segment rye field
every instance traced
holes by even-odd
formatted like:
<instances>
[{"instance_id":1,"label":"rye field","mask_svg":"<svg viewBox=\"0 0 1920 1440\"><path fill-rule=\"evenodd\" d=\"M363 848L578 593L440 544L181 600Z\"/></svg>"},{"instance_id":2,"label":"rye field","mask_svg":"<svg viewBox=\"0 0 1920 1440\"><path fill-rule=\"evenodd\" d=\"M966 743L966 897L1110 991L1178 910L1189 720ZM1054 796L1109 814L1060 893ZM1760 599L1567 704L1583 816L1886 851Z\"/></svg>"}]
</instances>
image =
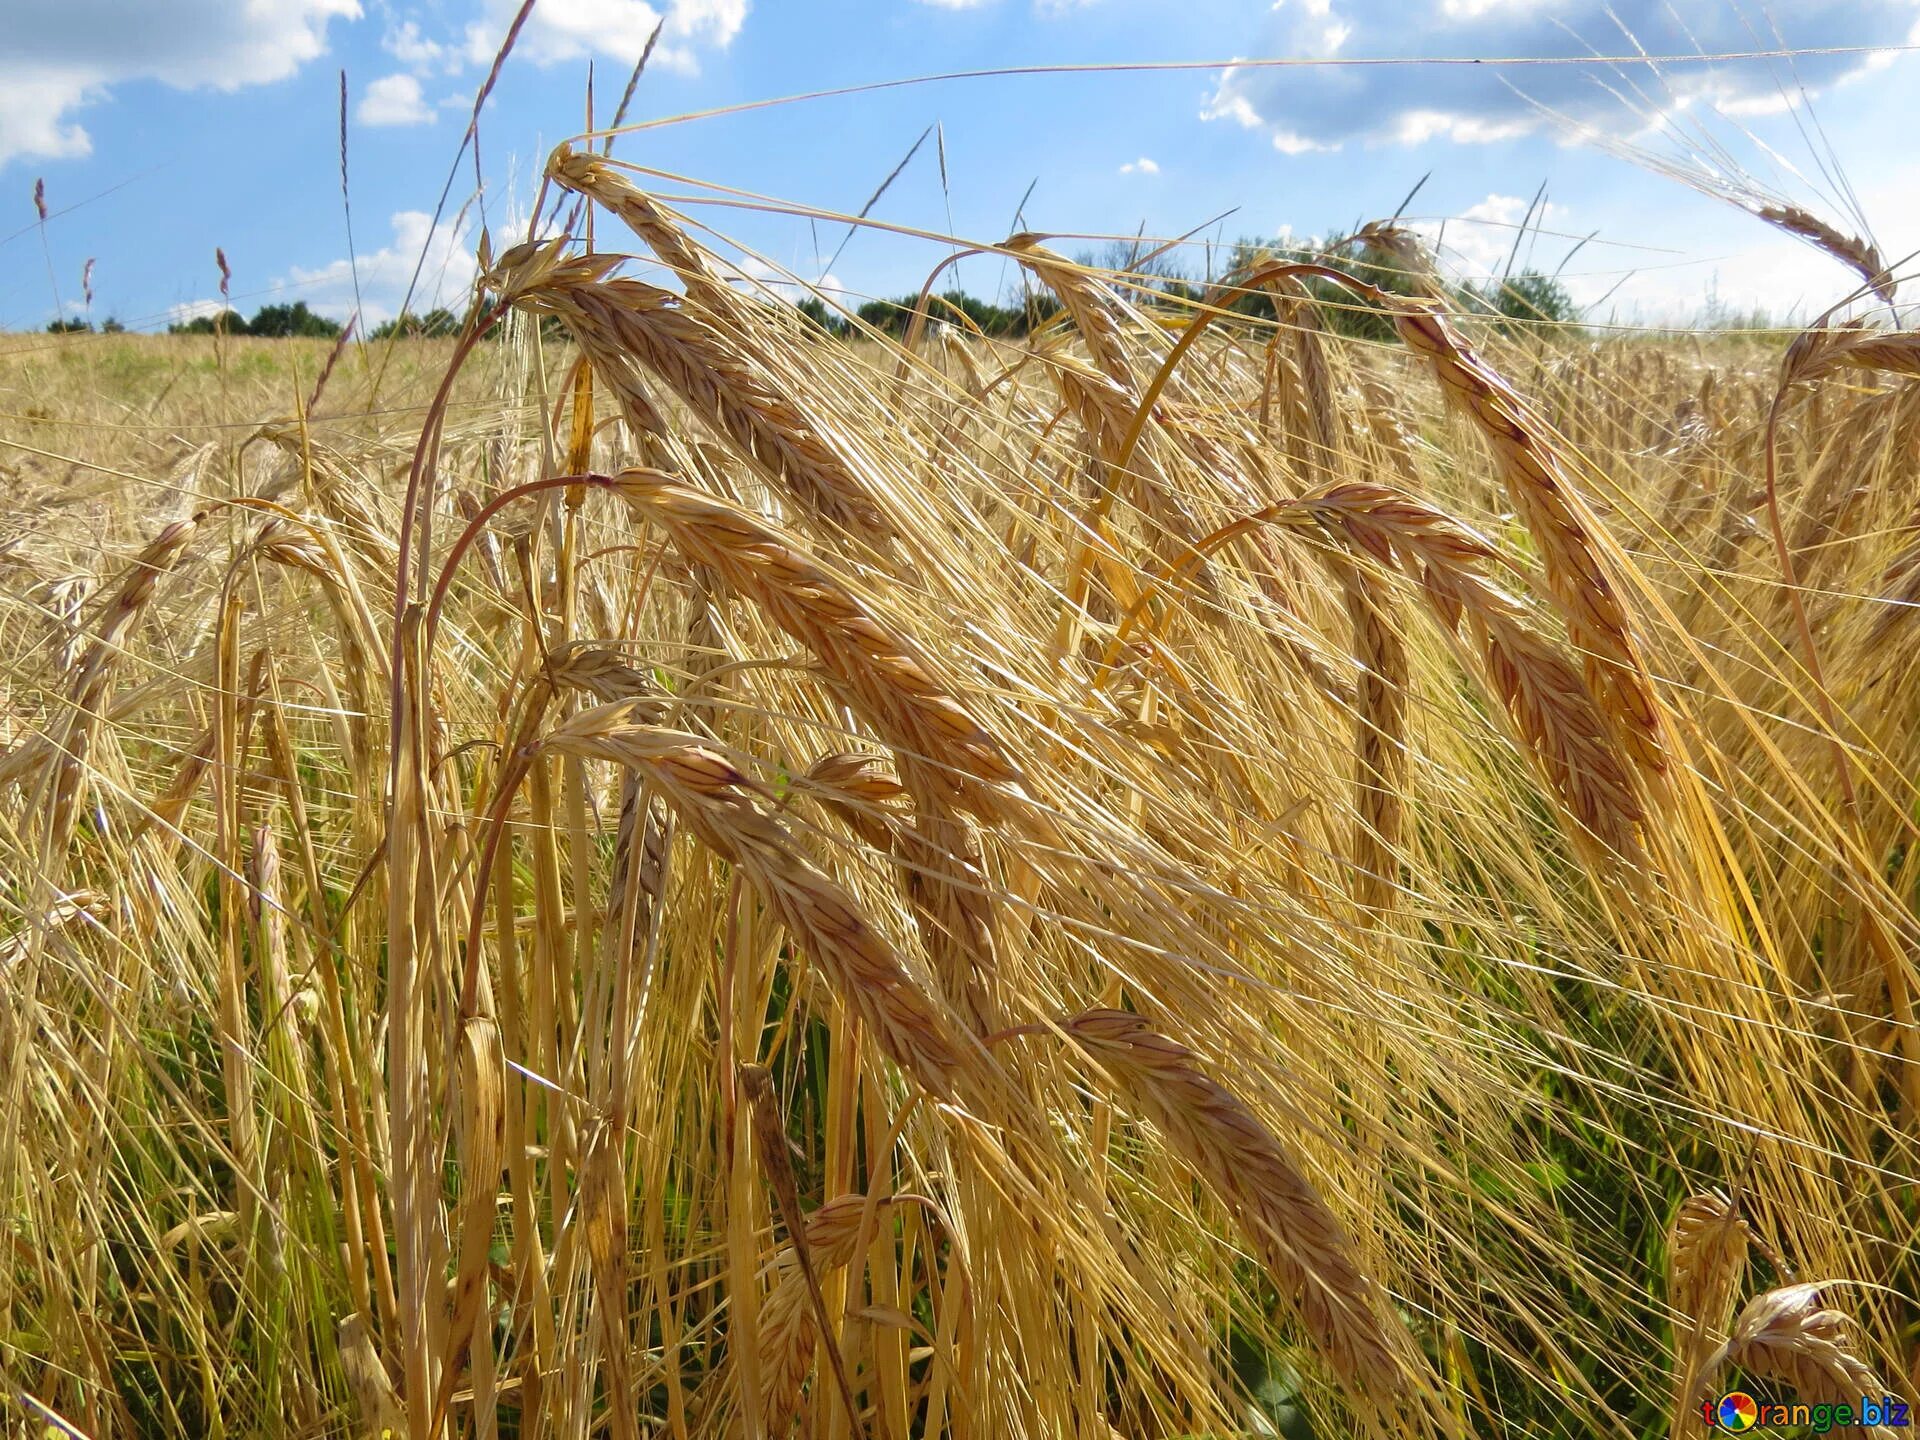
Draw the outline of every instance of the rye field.
<instances>
[{"instance_id":1,"label":"rye field","mask_svg":"<svg viewBox=\"0 0 1920 1440\"><path fill-rule=\"evenodd\" d=\"M939 290L883 328L757 297L618 161L563 148L546 183L596 227L492 244L455 336L377 341L66 335L0 339L0 1426L34 1436L809 1438L1703 1436L1724 1393L1819 1408L1918 1387L1920 945L1920 342L1884 318L1706 337L1536 323L1458 306L1413 233L1384 223L1327 256L1255 256L1203 287L1168 288L1019 234L997 244L1031 297L1022 333L982 334ZM1881 261L1817 234L1872 287Z\"/></svg>"}]
</instances>

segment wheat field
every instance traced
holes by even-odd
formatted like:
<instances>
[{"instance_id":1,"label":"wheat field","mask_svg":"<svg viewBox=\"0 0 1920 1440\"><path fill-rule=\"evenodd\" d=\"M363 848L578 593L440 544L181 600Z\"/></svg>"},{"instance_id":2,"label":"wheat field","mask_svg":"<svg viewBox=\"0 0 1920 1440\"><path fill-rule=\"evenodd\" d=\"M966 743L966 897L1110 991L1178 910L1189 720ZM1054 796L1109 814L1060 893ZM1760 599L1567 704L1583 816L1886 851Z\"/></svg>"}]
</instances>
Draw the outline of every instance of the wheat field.
<instances>
[{"instance_id":1,"label":"wheat field","mask_svg":"<svg viewBox=\"0 0 1920 1440\"><path fill-rule=\"evenodd\" d=\"M726 265L620 163L563 147L546 180L594 209L598 228L491 250L458 339L383 343L7 336L0 367L0 1412L11 1432L72 1436L726 1437L1679 1436L1708 1434L1700 1403L1737 1387L1814 1406L1915 1390L1920 714L1910 700L1920 645L1920 343L1880 322L1711 338L1503 324L1450 310L1438 282L1392 294L1340 265L1269 259L1191 296L1160 296L1021 234L994 246L1057 311L1020 339L978 336L930 303L904 334L835 335L730 283ZM1372 248L1427 276L1418 240L1382 226ZM1378 337L1330 324L1342 306L1376 314Z\"/></svg>"}]
</instances>

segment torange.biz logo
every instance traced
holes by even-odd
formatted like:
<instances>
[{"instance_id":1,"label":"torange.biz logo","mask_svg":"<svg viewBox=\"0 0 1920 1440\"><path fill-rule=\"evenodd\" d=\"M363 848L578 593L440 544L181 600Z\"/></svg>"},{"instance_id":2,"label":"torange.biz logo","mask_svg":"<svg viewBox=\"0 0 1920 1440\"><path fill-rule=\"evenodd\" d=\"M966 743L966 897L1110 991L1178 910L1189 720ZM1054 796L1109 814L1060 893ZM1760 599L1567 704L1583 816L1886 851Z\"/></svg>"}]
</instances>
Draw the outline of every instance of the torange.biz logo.
<instances>
[{"instance_id":1,"label":"torange.biz logo","mask_svg":"<svg viewBox=\"0 0 1920 1440\"><path fill-rule=\"evenodd\" d=\"M1799 1426L1817 1435L1844 1428L1904 1428L1910 1426L1909 1405L1890 1396L1862 1397L1856 1402L1810 1404L1767 1403L1743 1391L1732 1391L1716 1399L1702 1401L1701 1416L1713 1426L1725 1431L1746 1432L1761 1426Z\"/></svg>"}]
</instances>

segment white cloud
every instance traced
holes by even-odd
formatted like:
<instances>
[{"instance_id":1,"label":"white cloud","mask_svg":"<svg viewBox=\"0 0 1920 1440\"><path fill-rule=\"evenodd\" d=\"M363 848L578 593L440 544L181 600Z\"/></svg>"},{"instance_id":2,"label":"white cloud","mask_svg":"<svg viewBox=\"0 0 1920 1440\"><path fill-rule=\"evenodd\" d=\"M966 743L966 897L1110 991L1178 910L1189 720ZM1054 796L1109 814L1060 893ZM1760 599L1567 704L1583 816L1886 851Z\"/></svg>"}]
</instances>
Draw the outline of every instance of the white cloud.
<instances>
[{"instance_id":1,"label":"white cloud","mask_svg":"<svg viewBox=\"0 0 1920 1440\"><path fill-rule=\"evenodd\" d=\"M1450 20L1471 21L1496 12L1506 12L1509 17L1532 10L1545 8L1555 0L1442 0L1441 13Z\"/></svg>"},{"instance_id":2,"label":"white cloud","mask_svg":"<svg viewBox=\"0 0 1920 1440\"><path fill-rule=\"evenodd\" d=\"M168 320L170 324L185 324L195 319L212 317L229 308L223 301L203 299L177 303L168 307Z\"/></svg>"},{"instance_id":3,"label":"white cloud","mask_svg":"<svg viewBox=\"0 0 1920 1440\"><path fill-rule=\"evenodd\" d=\"M1236 88L1231 83L1238 72L1230 68L1224 72L1213 97L1199 112L1200 120L1230 119L1243 128L1254 129L1261 127L1265 122L1246 95Z\"/></svg>"},{"instance_id":4,"label":"white cloud","mask_svg":"<svg viewBox=\"0 0 1920 1440\"><path fill-rule=\"evenodd\" d=\"M1495 192L1445 222L1417 221L1412 227L1431 245L1442 242L1441 263L1470 281L1500 274L1513 250L1523 218L1531 229L1565 231L1568 218L1565 208L1550 200L1536 207L1528 220L1529 199ZM1553 236L1539 241L1557 258L1568 246ZM1523 245L1516 269L1528 269L1528 247Z\"/></svg>"},{"instance_id":5,"label":"white cloud","mask_svg":"<svg viewBox=\"0 0 1920 1440\"><path fill-rule=\"evenodd\" d=\"M1336 144L1328 145L1312 140L1293 131L1282 129L1276 129L1272 132L1271 140L1275 149L1286 155L1298 155L1318 151L1335 150L1340 147Z\"/></svg>"},{"instance_id":6,"label":"white cloud","mask_svg":"<svg viewBox=\"0 0 1920 1440\"><path fill-rule=\"evenodd\" d=\"M1149 175L1156 175L1160 173L1160 165L1149 157L1142 156L1135 160L1124 163L1119 167L1119 174L1130 174L1137 173Z\"/></svg>"},{"instance_id":7,"label":"white cloud","mask_svg":"<svg viewBox=\"0 0 1920 1440\"><path fill-rule=\"evenodd\" d=\"M1449 57L1516 57L1579 63L1595 55L1644 54L1680 56L1736 53L1766 46L1826 48L1785 61L1672 63L1660 66L1565 63L1529 66L1388 64L1366 68L1233 65L1224 70L1200 115L1253 129L1265 127L1329 147L1352 140L1407 146L1442 139L1459 145L1488 143L1546 129L1554 123L1546 111L1611 135L1635 131L1664 117L1711 108L1727 116L1762 117L1790 108L1785 94L1822 93L1886 62L1861 51L1909 41L1920 13L1920 0L1803 0L1770 9L1720 2L1674 5L1671 0L1297 0L1275 7L1260 23L1258 53L1304 58L1432 60Z\"/></svg>"},{"instance_id":8,"label":"white cloud","mask_svg":"<svg viewBox=\"0 0 1920 1440\"><path fill-rule=\"evenodd\" d=\"M1403 145L1418 145L1436 137L1443 137L1460 144L1489 143L1516 138L1527 133L1533 126L1525 119L1492 120L1471 114L1413 108L1400 114L1391 137Z\"/></svg>"},{"instance_id":9,"label":"white cloud","mask_svg":"<svg viewBox=\"0 0 1920 1440\"><path fill-rule=\"evenodd\" d=\"M0 163L27 157L59 158L86 155L92 147L87 133L70 112L103 99L118 82L152 78L179 88L233 89L283 80L325 51L328 22L360 16L360 0L172 0L166 4L107 5L101 0L6 0L6 40L0 48Z\"/></svg>"},{"instance_id":10,"label":"white cloud","mask_svg":"<svg viewBox=\"0 0 1920 1440\"><path fill-rule=\"evenodd\" d=\"M54 159L83 157L91 152L91 140L82 125L64 121L65 112L99 96L102 87L95 78L84 72L16 73L10 63L0 59L0 166L14 156L33 156Z\"/></svg>"},{"instance_id":11,"label":"white cloud","mask_svg":"<svg viewBox=\"0 0 1920 1440\"><path fill-rule=\"evenodd\" d=\"M633 64L662 20L662 12L644 0L545 0L535 7L516 50L543 65L599 54ZM749 0L671 0L664 13L664 27L650 63L685 73L698 73L700 48L725 51L743 26L749 9ZM468 25L463 46L468 60L488 63L497 52L517 5L513 0L485 0L486 19Z\"/></svg>"},{"instance_id":12,"label":"white cloud","mask_svg":"<svg viewBox=\"0 0 1920 1440\"><path fill-rule=\"evenodd\" d=\"M449 48L445 45L424 36L417 21L409 19L386 31L381 42L382 48L402 64L414 70L426 70L436 67L451 58Z\"/></svg>"},{"instance_id":13,"label":"white cloud","mask_svg":"<svg viewBox=\"0 0 1920 1440\"><path fill-rule=\"evenodd\" d=\"M372 126L406 126L432 123L435 113L424 103L420 81L408 74L398 73L377 79L370 84L355 111L356 117L361 124Z\"/></svg>"},{"instance_id":14,"label":"white cloud","mask_svg":"<svg viewBox=\"0 0 1920 1440\"><path fill-rule=\"evenodd\" d=\"M420 280L408 308L419 313L441 305L459 312L465 306L477 269L468 223L456 228L446 220L435 225L424 211L402 211L390 217L394 236L389 246L358 256L358 292L364 304L363 326L369 328L397 315L418 264ZM348 259L339 259L316 269L294 268L278 283L294 299L303 299L317 312L343 322L355 309L355 271Z\"/></svg>"},{"instance_id":15,"label":"white cloud","mask_svg":"<svg viewBox=\"0 0 1920 1440\"><path fill-rule=\"evenodd\" d=\"M1033 0L1032 8L1035 13L1043 17L1060 17L1096 4L1099 0ZM919 4L932 8L953 11L965 11L985 8L998 0L916 0Z\"/></svg>"}]
</instances>

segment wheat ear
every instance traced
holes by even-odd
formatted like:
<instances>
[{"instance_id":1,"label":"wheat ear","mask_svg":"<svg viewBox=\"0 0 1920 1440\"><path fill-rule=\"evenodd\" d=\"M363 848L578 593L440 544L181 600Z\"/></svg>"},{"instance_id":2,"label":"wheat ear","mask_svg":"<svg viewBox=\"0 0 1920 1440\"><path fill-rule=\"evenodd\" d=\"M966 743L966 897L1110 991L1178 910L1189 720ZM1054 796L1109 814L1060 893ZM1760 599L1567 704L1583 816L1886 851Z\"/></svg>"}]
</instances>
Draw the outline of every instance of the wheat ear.
<instances>
[{"instance_id":1,"label":"wheat ear","mask_svg":"<svg viewBox=\"0 0 1920 1440\"><path fill-rule=\"evenodd\" d=\"M1340 580L1361 672L1356 688L1354 714L1355 786L1355 825L1351 848L1354 898L1364 916L1380 916L1390 908L1395 894L1406 760L1404 729L1409 672L1406 646L1397 629L1392 603L1357 567L1342 564Z\"/></svg>"},{"instance_id":2,"label":"wheat ear","mask_svg":"<svg viewBox=\"0 0 1920 1440\"><path fill-rule=\"evenodd\" d=\"M714 326L688 310L679 295L633 279L605 281L557 270L552 280L525 290L520 303L559 315L599 374L612 383L638 363L659 377L697 417L727 439L774 486L804 510L884 549L898 534L875 494L878 482L861 475L826 435L824 423L739 350Z\"/></svg>"},{"instance_id":3,"label":"wheat ear","mask_svg":"<svg viewBox=\"0 0 1920 1440\"><path fill-rule=\"evenodd\" d=\"M1669 1231L1666 1289L1668 1304L1673 1313L1675 1424L1690 1410L1707 1346L1725 1333L1746 1264L1750 1235L1747 1225L1727 1198L1718 1192L1704 1192L1688 1197L1677 1210Z\"/></svg>"},{"instance_id":4,"label":"wheat ear","mask_svg":"<svg viewBox=\"0 0 1920 1440\"><path fill-rule=\"evenodd\" d=\"M1844 1402L1883 1394L1882 1380L1861 1353L1856 1327L1846 1315L1826 1305L1822 1292L1829 1281L1783 1286L1757 1296L1741 1310L1728 1340L1703 1368L1703 1380L1711 1381L1729 1363L1754 1376L1788 1386L1799 1398L1811 1404Z\"/></svg>"},{"instance_id":5,"label":"wheat ear","mask_svg":"<svg viewBox=\"0 0 1920 1440\"><path fill-rule=\"evenodd\" d=\"M1510 498L1539 548L1548 590L1567 625L1569 637L1583 655L1587 681L1635 762L1650 774L1664 772L1666 760L1658 703L1627 610L1600 541L1601 525L1579 494L1543 424L1512 386L1468 345L1436 306L1403 302L1393 318L1403 342L1428 361L1446 390L1459 400L1490 443Z\"/></svg>"},{"instance_id":6,"label":"wheat ear","mask_svg":"<svg viewBox=\"0 0 1920 1440\"><path fill-rule=\"evenodd\" d=\"M1418 586L1441 624L1451 633L1467 623L1487 679L1520 737L1575 820L1618 856L1637 856L1643 808L1606 720L1581 678L1545 637L1526 624L1522 606L1492 583L1485 572L1500 561L1490 544L1442 511L1390 487L1358 482L1334 486L1273 508L1274 517L1311 519L1345 548L1396 568Z\"/></svg>"},{"instance_id":7,"label":"wheat ear","mask_svg":"<svg viewBox=\"0 0 1920 1440\"><path fill-rule=\"evenodd\" d=\"M820 1343L825 1346L849 1422L860 1434L860 1411L819 1282L810 1237L810 1224L801 1211L798 1188L787 1151L789 1146L784 1117L770 1071L759 1064L741 1065L740 1078L749 1102L760 1164L789 1235L788 1243L807 1294ZM786 1375L778 1374L783 1393ZM764 1353L766 1337L763 1332L761 1344ZM784 1393L769 1399L784 1400Z\"/></svg>"},{"instance_id":8,"label":"wheat ear","mask_svg":"<svg viewBox=\"0 0 1920 1440\"><path fill-rule=\"evenodd\" d=\"M913 778L984 819L1006 812L1006 785L1018 776L1001 745L961 704L915 645L880 622L846 585L810 559L790 537L769 522L733 504L684 487L660 472L633 468L615 477L614 488L639 514L663 528L683 555L704 565L792 637L811 648L842 686L855 710L896 751Z\"/></svg>"},{"instance_id":9,"label":"wheat ear","mask_svg":"<svg viewBox=\"0 0 1920 1440\"><path fill-rule=\"evenodd\" d=\"M727 285L702 252L655 200L604 158L563 145L552 154L546 169L546 176L565 189L590 198L622 220L680 278L688 296L717 317L733 311L740 297Z\"/></svg>"},{"instance_id":10,"label":"wheat ear","mask_svg":"<svg viewBox=\"0 0 1920 1440\"><path fill-rule=\"evenodd\" d=\"M797 1246L791 1240L777 1252L777 1281L759 1311L760 1372L763 1378L766 1430L776 1440L787 1433L798 1411L803 1388L812 1371L816 1328L808 1324L810 1297ZM815 1277L850 1264L857 1256L869 1197L860 1193L849 1193L827 1202L808 1215L802 1228ZM875 1202L876 1214L885 1214L896 1201L886 1198Z\"/></svg>"},{"instance_id":11,"label":"wheat ear","mask_svg":"<svg viewBox=\"0 0 1920 1440\"><path fill-rule=\"evenodd\" d=\"M1895 304L1896 284L1877 248L1864 238L1849 236L1801 207L1786 205L1769 205L1755 211L1756 217L1794 236L1807 240L1859 274L1871 290L1889 305Z\"/></svg>"},{"instance_id":12,"label":"wheat ear","mask_svg":"<svg viewBox=\"0 0 1920 1440\"><path fill-rule=\"evenodd\" d=\"M1072 320L1098 370L1131 393L1134 382L1117 312L1117 300L1109 286L1096 274L1040 244L1038 236L1025 232L1009 237L1000 248L1014 256L1052 290Z\"/></svg>"},{"instance_id":13,"label":"wheat ear","mask_svg":"<svg viewBox=\"0 0 1920 1440\"><path fill-rule=\"evenodd\" d=\"M53 774L44 801L44 862L52 873L63 867L63 856L75 822L79 792L102 716L107 685L127 634L152 599L161 576L173 568L184 555L202 517L198 514L164 527L123 573L100 615L94 638L80 657L68 694L69 709L52 757Z\"/></svg>"},{"instance_id":14,"label":"wheat ear","mask_svg":"<svg viewBox=\"0 0 1920 1440\"><path fill-rule=\"evenodd\" d=\"M1408 1393L1411 1340L1389 1314L1382 1293L1361 1268L1350 1236L1275 1135L1237 1097L1202 1071L1190 1050L1152 1028L1141 1016L1117 1010L1093 1010L1062 1021L1062 1029L1099 1066L1219 1196L1321 1353L1357 1404L1372 1405L1381 1397L1402 1398Z\"/></svg>"},{"instance_id":15,"label":"wheat ear","mask_svg":"<svg viewBox=\"0 0 1920 1440\"><path fill-rule=\"evenodd\" d=\"M836 993L855 1010L884 1053L923 1088L944 1099L966 1066L946 1018L911 978L896 951L840 887L805 858L786 829L762 806L763 792L730 758L697 736L630 723L630 702L585 709L546 734L539 743L542 749L609 761L641 771L657 784L662 799L704 844L735 865L829 980Z\"/></svg>"}]
</instances>

